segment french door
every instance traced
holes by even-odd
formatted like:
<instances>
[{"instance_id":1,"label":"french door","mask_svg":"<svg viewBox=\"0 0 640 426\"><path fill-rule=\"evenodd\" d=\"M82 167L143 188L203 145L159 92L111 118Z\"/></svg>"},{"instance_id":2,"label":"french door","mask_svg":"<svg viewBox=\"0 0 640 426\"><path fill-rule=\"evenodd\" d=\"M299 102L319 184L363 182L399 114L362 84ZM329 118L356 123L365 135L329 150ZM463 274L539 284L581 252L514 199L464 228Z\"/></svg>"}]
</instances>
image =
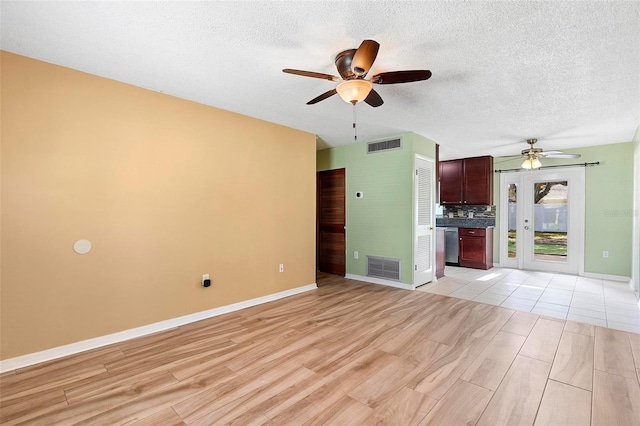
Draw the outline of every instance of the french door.
<instances>
[{"instance_id":1,"label":"french door","mask_svg":"<svg viewBox=\"0 0 640 426\"><path fill-rule=\"evenodd\" d=\"M567 168L550 171L540 170L529 172L503 173L501 177L500 246L500 261L502 266L522 269L555 272L578 275L584 274L584 168Z\"/></svg>"}]
</instances>

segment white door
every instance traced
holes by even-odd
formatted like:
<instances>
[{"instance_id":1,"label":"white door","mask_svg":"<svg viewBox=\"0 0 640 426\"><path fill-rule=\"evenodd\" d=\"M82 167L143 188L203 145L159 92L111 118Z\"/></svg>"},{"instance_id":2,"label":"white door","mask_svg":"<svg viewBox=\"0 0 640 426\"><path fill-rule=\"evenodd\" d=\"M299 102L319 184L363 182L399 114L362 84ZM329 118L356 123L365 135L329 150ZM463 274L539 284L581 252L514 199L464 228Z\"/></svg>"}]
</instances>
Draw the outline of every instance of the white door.
<instances>
[{"instance_id":1,"label":"white door","mask_svg":"<svg viewBox=\"0 0 640 426\"><path fill-rule=\"evenodd\" d=\"M531 172L507 173L501 175L501 239L500 243L501 265L523 269L565 273L579 275L584 274L584 168L568 168L550 171L540 170Z\"/></svg>"},{"instance_id":2,"label":"white door","mask_svg":"<svg viewBox=\"0 0 640 426\"><path fill-rule=\"evenodd\" d=\"M415 159L414 188L414 265L414 278L413 283L415 287L433 281L435 270L435 234L434 230L435 206L433 196L435 192L435 172L434 161L416 154Z\"/></svg>"}]
</instances>

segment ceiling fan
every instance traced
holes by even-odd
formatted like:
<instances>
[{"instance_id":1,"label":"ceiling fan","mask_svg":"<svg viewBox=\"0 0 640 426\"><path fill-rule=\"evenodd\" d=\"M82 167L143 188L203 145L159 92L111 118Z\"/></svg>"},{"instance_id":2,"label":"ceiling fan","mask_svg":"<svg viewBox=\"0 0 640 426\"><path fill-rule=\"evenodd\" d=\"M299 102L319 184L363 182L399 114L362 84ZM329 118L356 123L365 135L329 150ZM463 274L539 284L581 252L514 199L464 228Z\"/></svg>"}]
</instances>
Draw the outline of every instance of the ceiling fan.
<instances>
[{"instance_id":1,"label":"ceiling fan","mask_svg":"<svg viewBox=\"0 0 640 426\"><path fill-rule=\"evenodd\" d=\"M538 158L579 158L581 154L566 154L561 151L545 151L541 148L534 148L534 145L537 141L537 139L529 139L525 142L531 146L529 148L522 150L521 154L525 159L521 166L523 169L536 169L541 167L542 164Z\"/></svg>"},{"instance_id":2,"label":"ceiling fan","mask_svg":"<svg viewBox=\"0 0 640 426\"><path fill-rule=\"evenodd\" d=\"M373 107L378 107L382 105L383 101L379 94L372 88L372 84L391 84L412 82L429 79L432 74L430 70L412 70L385 72L379 73L369 79L365 78L376 58L380 44L373 40L364 40L357 49L350 49L340 52L335 59L335 64L340 77L329 74L292 69L282 69L286 73L340 82L335 88L328 91L307 102L308 105L314 104L337 94L345 101L354 105L363 101Z\"/></svg>"}]
</instances>

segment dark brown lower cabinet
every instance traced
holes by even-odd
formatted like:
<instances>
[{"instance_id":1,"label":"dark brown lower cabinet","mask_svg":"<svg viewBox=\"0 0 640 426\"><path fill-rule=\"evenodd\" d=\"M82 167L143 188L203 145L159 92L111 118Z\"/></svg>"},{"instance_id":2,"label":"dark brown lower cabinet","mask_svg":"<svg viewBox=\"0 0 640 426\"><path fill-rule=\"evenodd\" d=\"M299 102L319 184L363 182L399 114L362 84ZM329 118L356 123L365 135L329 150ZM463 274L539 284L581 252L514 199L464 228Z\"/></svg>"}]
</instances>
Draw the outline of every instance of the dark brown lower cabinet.
<instances>
[{"instance_id":1,"label":"dark brown lower cabinet","mask_svg":"<svg viewBox=\"0 0 640 426\"><path fill-rule=\"evenodd\" d=\"M493 265L493 228L459 228L459 263L461 267L467 267L481 269L490 269Z\"/></svg>"}]
</instances>

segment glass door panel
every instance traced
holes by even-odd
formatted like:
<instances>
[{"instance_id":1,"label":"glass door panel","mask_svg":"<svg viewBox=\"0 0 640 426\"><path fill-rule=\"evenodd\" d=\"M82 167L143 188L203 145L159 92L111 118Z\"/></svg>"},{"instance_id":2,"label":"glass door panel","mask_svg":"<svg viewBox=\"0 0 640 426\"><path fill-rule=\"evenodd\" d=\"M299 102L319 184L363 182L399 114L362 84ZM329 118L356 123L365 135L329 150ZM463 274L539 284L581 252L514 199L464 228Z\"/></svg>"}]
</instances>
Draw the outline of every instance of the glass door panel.
<instances>
[{"instance_id":1,"label":"glass door panel","mask_svg":"<svg viewBox=\"0 0 640 426\"><path fill-rule=\"evenodd\" d=\"M508 225L507 248L507 254L508 258L517 258L517 230L518 226L517 213L517 184L512 183L508 185Z\"/></svg>"},{"instance_id":2,"label":"glass door panel","mask_svg":"<svg viewBox=\"0 0 640 426\"><path fill-rule=\"evenodd\" d=\"M534 241L534 259L538 260L567 263L568 225L568 211L569 189L567 180L556 182L537 182L533 183L534 199L533 211Z\"/></svg>"}]
</instances>

